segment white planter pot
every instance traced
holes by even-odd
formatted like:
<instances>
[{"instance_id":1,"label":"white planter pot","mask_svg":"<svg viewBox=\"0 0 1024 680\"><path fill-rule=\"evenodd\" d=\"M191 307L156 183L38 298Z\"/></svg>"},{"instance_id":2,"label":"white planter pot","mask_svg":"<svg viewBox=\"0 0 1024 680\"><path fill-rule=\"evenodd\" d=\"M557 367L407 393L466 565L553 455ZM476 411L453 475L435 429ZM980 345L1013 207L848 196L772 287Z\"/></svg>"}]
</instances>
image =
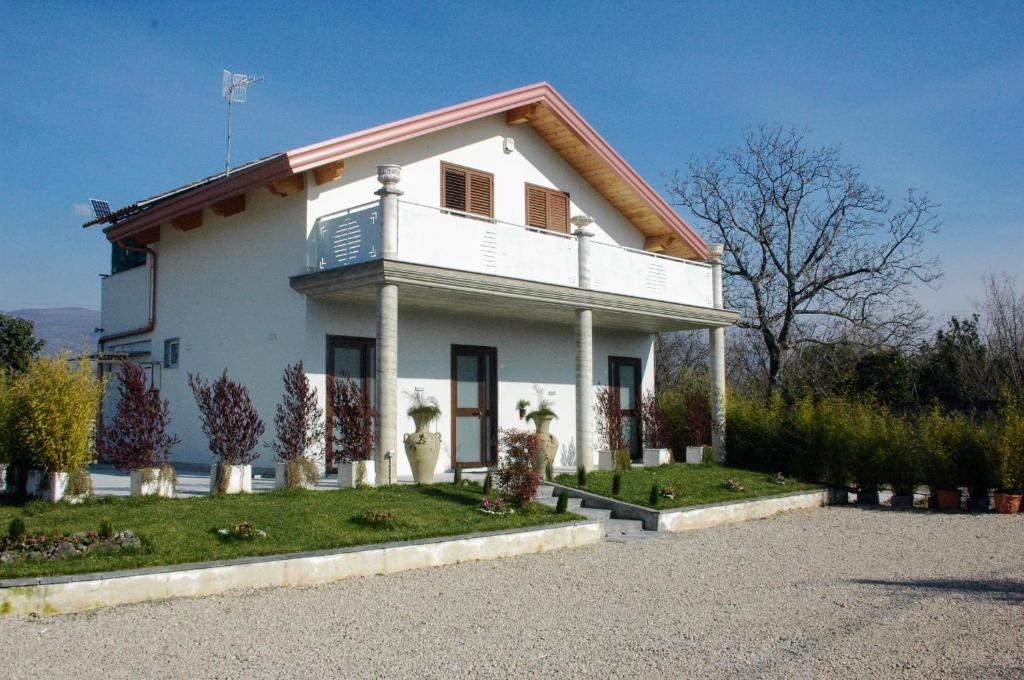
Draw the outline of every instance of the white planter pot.
<instances>
[{"instance_id":1,"label":"white planter pot","mask_svg":"<svg viewBox=\"0 0 1024 680\"><path fill-rule=\"evenodd\" d=\"M699 464L703 462L703 446L686 446L685 462L688 464Z\"/></svg>"},{"instance_id":2,"label":"white planter pot","mask_svg":"<svg viewBox=\"0 0 1024 680\"><path fill-rule=\"evenodd\" d=\"M252 489L252 470L251 465L230 465L228 471L228 479L225 491L226 494L247 493L251 493ZM210 480L210 490L211 494L216 492L217 472L217 464L211 465Z\"/></svg>"},{"instance_id":3,"label":"white planter pot","mask_svg":"<svg viewBox=\"0 0 1024 680\"><path fill-rule=\"evenodd\" d=\"M130 471L130 496L149 496L174 497L174 481L169 478L159 478L160 468L147 468L143 469ZM150 481L144 481L145 476Z\"/></svg>"},{"instance_id":4,"label":"white planter pot","mask_svg":"<svg viewBox=\"0 0 1024 680\"><path fill-rule=\"evenodd\" d=\"M275 488L279 489L288 487L287 478L287 470L288 462L275 462ZM305 489L312 489L316 488L316 483L305 482L300 486Z\"/></svg>"},{"instance_id":5,"label":"white planter pot","mask_svg":"<svg viewBox=\"0 0 1024 680\"><path fill-rule=\"evenodd\" d=\"M338 463L338 480L339 488L353 488L357 486L358 480L358 463ZM365 473L363 481L364 486L375 486L375 461L369 460L365 462Z\"/></svg>"},{"instance_id":6,"label":"white planter pot","mask_svg":"<svg viewBox=\"0 0 1024 680\"><path fill-rule=\"evenodd\" d=\"M57 472L47 475L43 470L28 470L26 490L28 495L50 502L57 502L64 500L70 503L82 502L83 496L72 497L67 495L69 476L67 472Z\"/></svg>"},{"instance_id":7,"label":"white planter pot","mask_svg":"<svg viewBox=\"0 0 1024 680\"><path fill-rule=\"evenodd\" d=\"M614 467L614 458L612 452L608 449L600 449L598 452L598 470L605 471L611 471Z\"/></svg>"},{"instance_id":8,"label":"white planter pot","mask_svg":"<svg viewBox=\"0 0 1024 680\"><path fill-rule=\"evenodd\" d=\"M643 451L643 467L655 467L661 465L670 463L672 459L671 454L671 450L666 448L645 448Z\"/></svg>"}]
</instances>

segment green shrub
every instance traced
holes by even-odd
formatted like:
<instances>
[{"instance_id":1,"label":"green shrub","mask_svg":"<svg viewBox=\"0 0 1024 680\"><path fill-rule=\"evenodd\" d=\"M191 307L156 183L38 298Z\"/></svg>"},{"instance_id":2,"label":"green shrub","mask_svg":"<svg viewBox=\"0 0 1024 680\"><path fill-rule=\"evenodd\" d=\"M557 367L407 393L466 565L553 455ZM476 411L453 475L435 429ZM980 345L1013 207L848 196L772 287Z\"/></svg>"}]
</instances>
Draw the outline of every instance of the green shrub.
<instances>
[{"instance_id":1,"label":"green shrub","mask_svg":"<svg viewBox=\"0 0 1024 680\"><path fill-rule=\"evenodd\" d=\"M19 380L22 384L23 411L16 428L16 435L28 456L28 464L48 471L67 472L78 470L91 460L89 445L90 428L97 414L102 391L102 383L95 377L91 362L84 359L77 360L77 367L72 367L69 355L65 353L54 357L40 357L32 360L28 369Z\"/></svg>"},{"instance_id":2,"label":"green shrub","mask_svg":"<svg viewBox=\"0 0 1024 680\"><path fill-rule=\"evenodd\" d=\"M731 466L774 473L780 471L791 473L785 445L780 436L785 415L785 410L781 398L775 397L767 400L756 397L749 397L737 394L727 402L726 448L728 453L728 461Z\"/></svg>"},{"instance_id":3,"label":"green shrub","mask_svg":"<svg viewBox=\"0 0 1024 680\"><path fill-rule=\"evenodd\" d=\"M627 471L631 469L632 463L630 451L628 448L613 450L613 467L617 470Z\"/></svg>"},{"instance_id":4,"label":"green shrub","mask_svg":"<svg viewBox=\"0 0 1024 680\"><path fill-rule=\"evenodd\" d=\"M567 491L563 489L560 493L559 493L555 509L556 514L563 514L567 511L568 503L569 496Z\"/></svg>"},{"instance_id":5,"label":"green shrub","mask_svg":"<svg viewBox=\"0 0 1024 680\"><path fill-rule=\"evenodd\" d=\"M652 484L649 494L649 502L651 506L657 506L659 499L659 488L656 482Z\"/></svg>"},{"instance_id":6,"label":"green shrub","mask_svg":"<svg viewBox=\"0 0 1024 680\"><path fill-rule=\"evenodd\" d=\"M8 528L8 536L11 542L19 542L26 534L26 526L24 520L19 517L15 517L10 522Z\"/></svg>"},{"instance_id":7,"label":"green shrub","mask_svg":"<svg viewBox=\"0 0 1024 680\"><path fill-rule=\"evenodd\" d=\"M956 427L951 418L935 406L929 411L919 416L916 423L922 452L923 464L923 478L933 493L938 490L953 489L957 487L953 465L953 452L956 446Z\"/></svg>"},{"instance_id":8,"label":"green shrub","mask_svg":"<svg viewBox=\"0 0 1024 680\"><path fill-rule=\"evenodd\" d=\"M586 470L583 464L581 463L577 465L577 483L580 488L585 488L586 484Z\"/></svg>"},{"instance_id":9,"label":"green shrub","mask_svg":"<svg viewBox=\"0 0 1024 680\"><path fill-rule=\"evenodd\" d=\"M622 470L617 470L613 473L612 486L612 496L617 497L620 493L621 489L622 475Z\"/></svg>"},{"instance_id":10,"label":"green shrub","mask_svg":"<svg viewBox=\"0 0 1024 680\"><path fill-rule=\"evenodd\" d=\"M482 492L484 496L488 496L492 493L493 489L493 474L489 469L485 476L483 485Z\"/></svg>"},{"instance_id":11,"label":"green shrub","mask_svg":"<svg viewBox=\"0 0 1024 680\"><path fill-rule=\"evenodd\" d=\"M923 464L923 453L919 438L907 422L890 415L886 420L887 433L887 447L883 454L885 471L885 480L891 485L894 495L912 495L916 487L922 480L924 475Z\"/></svg>"},{"instance_id":12,"label":"green shrub","mask_svg":"<svg viewBox=\"0 0 1024 680\"><path fill-rule=\"evenodd\" d=\"M463 480L462 473L462 469L460 466L456 465L454 469L454 473L453 480L454 485L458 486L462 485Z\"/></svg>"},{"instance_id":13,"label":"green shrub","mask_svg":"<svg viewBox=\"0 0 1024 680\"><path fill-rule=\"evenodd\" d=\"M101 520L98 531L100 538L107 540L113 539L114 535L113 521L111 517L106 517Z\"/></svg>"},{"instance_id":14,"label":"green shrub","mask_svg":"<svg viewBox=\"0 0 1024 680\"><path fill-rule=\"evenodd\" d=\"M994 448L996 453L997 469L997 487L1005 492L1021 493L1024 489L1024 403L1018 400L1010 400L1002 415Z\"/></svg>"}]
</instances>

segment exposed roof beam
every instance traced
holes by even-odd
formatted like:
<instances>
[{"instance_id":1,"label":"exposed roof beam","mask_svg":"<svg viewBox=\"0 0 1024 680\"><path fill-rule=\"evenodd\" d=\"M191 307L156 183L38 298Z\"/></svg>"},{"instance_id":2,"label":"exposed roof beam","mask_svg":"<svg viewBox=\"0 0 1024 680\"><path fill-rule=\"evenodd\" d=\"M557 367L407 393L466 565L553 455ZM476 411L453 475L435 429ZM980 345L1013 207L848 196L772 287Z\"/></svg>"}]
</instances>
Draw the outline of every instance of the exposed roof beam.
<instances>
[{"instance_id":1,"label":"exposed roof beam","mask_svg":"<svg viewBox=\"0 0 1024 680\"><path fill-rule=\"evenodd\" d=\"M203 211L200 209L183 215L172 220L171 222L174 227L182 231L188 231L202 226L203 218Z\"/></svg>"},{"instance_id":2,"label":"exposed roof beam","mask_svg":"<svg viewBox=\"0 0 1024 680\"><path fill-rule=\"evenodd\" d=\"M316 183L319 186L340 179L343 173L345 165L344 160L337 160L314 168L313 172Z\"/></svg>"},{"instance_id":3,"label":"exposed roof beam","mask_svg":"<svg viewBox=\"0 0 1024 680\"><path fill-rule=\"evenodd\" d=\"M506 112L506 122L510 125L518 125L530 121L536 113L537 107L537 103L533 103L516 107Z\"/></svg>"},{"instance_id":4,"label":"exposed roof beam","mask_svg":"<svg viewBox=\"0 0 1024 680\"><path fill-rule=\"evenodd\" d=\"M211 205L211 210L216 214L223 217L227 217L244 211L246 207L246 203L245 194L243 193L219 201Z\"/></svg>"},{"instance_id":5,"label":"exposed roof beam","mask_svg":"<svg viewBox=\"0 0 1024 680\"><path fill-rule=\"evenodd\" d=\"M305 187L303 176L300 172L288 177L271 182L266 185L268 190L275 195L282 197L286 197L303 190Z\"/></svg>"}]
</instances>

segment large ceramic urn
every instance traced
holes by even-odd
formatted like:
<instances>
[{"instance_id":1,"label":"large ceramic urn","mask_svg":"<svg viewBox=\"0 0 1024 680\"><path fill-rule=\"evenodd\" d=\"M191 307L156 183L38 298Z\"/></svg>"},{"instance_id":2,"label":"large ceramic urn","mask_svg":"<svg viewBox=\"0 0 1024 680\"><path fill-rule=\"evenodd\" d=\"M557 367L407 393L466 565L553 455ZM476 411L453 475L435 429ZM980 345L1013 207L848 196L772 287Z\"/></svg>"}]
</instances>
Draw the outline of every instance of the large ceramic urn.
<instances>
[{"instance_id":1,"label":"large ceramic urn","mask_svg":"<svg viewBox=\"0 0 1024 680\"><path fill-rule=\"evenodd\" d=\"M440 449L441 441L441 433L429 432L429 426L434 417L433 413L419 413L412 415L416 428L413 433L405 434L403 439L407 456L409 460L415 483L432 483Z\"/></svg>"},{"instance_id":2,"label":"large ceramic urn","mask_svg":"<svg viewBox=\"0 0 1024 680\"><path fill-rule=\"evenodd\" d=\"M554 418L553 414L543 416L534 416L533 420L536 426L537 431L534 435L537 441L537 457L535 463L535 468L543 474L549 461L553 466L558 449L559 443L557 437L549 432L551 422Z\"/></svg>"}]
</instances>

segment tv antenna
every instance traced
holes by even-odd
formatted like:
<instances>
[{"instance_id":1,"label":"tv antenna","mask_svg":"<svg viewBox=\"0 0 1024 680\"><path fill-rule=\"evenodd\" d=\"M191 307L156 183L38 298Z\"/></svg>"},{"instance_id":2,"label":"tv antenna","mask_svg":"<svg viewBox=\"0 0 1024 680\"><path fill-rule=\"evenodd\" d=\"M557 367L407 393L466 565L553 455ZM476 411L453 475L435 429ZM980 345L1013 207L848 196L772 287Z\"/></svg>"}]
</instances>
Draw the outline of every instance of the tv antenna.
<instances>
[{"instance_id":1,"label":"tv antenna","mask_svg":"<svg viewBox=\"0 0 1024 680\"><path fill-rule=\"evenodd\" d=\"M231 115L232 103L245 103L248 85L262 81L262 76L234 73L224 70L222 77L222 95L227 101L227 144L225 170L225 176L229 175L231 159Z\"/></svg>"}]
</instances>

